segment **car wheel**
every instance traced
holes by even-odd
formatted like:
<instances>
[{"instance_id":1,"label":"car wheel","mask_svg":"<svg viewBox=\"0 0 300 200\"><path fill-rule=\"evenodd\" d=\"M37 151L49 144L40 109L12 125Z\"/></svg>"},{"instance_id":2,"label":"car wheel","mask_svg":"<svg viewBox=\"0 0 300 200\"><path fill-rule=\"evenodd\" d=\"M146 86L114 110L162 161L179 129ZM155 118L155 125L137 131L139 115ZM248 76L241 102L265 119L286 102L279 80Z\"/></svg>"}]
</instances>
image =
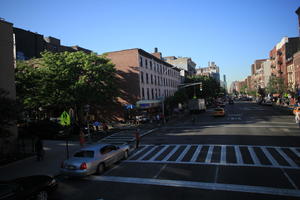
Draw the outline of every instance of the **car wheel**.
<instances>
[{"instance_id":1,"label":"car wheel","mask_svg":"<svg viewBox=\"0 0 300 200\"><path fill-rule=\"evenodd\" d=\"M128 151L127 149L124 153L124 156L123 158L125 161L128 157Z\"/></svg>"},{"instance_id":2,"label":"car wheel","mask_svg":"<svg viewBox=\"0 0 300 200\"><path fill-rule=\"evenodd\" d=\"M47 191L41 191L37 194L36 199L39 200L47 200L48 199L48 195Z\"/></svg>"},{"instance_id":3,"label":"car wheel","mask_svg":"<svg viewBox=\"0 0 300 200\"><path fill-rule=\"evenodd\" d=\"M100 163L97 168L97 174L102 174L104 171L105 167L103 163Z\"/></svg>"}]
</instances>

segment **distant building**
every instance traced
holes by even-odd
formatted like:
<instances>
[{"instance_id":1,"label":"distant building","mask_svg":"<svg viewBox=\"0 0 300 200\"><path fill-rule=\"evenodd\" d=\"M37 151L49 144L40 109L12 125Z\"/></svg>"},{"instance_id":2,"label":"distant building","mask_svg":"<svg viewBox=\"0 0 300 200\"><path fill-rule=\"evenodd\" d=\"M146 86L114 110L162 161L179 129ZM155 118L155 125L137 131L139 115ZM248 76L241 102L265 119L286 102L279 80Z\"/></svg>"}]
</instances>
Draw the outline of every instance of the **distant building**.
<instances>
[{"instance_id":1,"label":"distant building","mask_svg":"<svg viewBox=\"0 0 300 200\"><path fill-rule=\"evenodd\" d=\"M164 61L171 64L171 65L175 66L181 70L180 72L181 78L182 76L182 81L183 81L185 77L195 75L196 73L196 68L195 70L196 64L191 58L187 57L181 57L169 56L167 57L163 57Z\"/></svg>"},{"instance_id":2,"label":"distant building","mask_svg":"<svg viewBox=\"0 0 300 200\"><path fill-rule=\"evenodd\" d=\"M199 68L195 71L197 71L196 74L197 75L209 76L212 77L219 82L220 82L220 78L219 67L214 63L216 62L209 62L208 65L208 67L203 68Z\"/></svg>"},{"instance_id":3,"label":"distant building","mask_svg":"<svg viewBox=\"0 0 300 200\"><path fill-rule=\"evenodd\" d=\"M271 60L268 59L266 60L262 63L263 75L263 82L264 84L262 88L266 88L268 85L270 79L272 75Z\"/></svg>"},{"instance_id":4,"label":"distant building","mask_svg":"<svg viewBox=\"0 0 300 200\"><path fill-rule=\"evenodd\" d=\"M249 89L253 90L257 90L259 88L265 88L264 70L263 65L263 63L268 59L258 59L260 60L255 60L254 64L251 65L251 73L252 71L251 79L251 83Z\"/></svg>"},{"instance_id":5,"label":"distant building","mask_svg":"<svg viewBox=\"0 0 300 200\"><path fill-rule=\"evenodd\" d=\"M43 35L29 31L24 30L19 28L13 28L14 36L15 34L16 48L16 54L17 60L27 60L33 58L37 58L41 57L41 52L45 51L45 50L53 52L60 52L69 51L67 52L83 51L87 53L91 53L93 51L86 49L82 48L78 46L65 46L61 45L60 40L56 38L52 37L44 37Z\"/></svg>"},{"instance_id":6,"label":"distant building","mask_svg":"<svg viewBox=\"0 0 300 200\"><path fill-rule=\"evenodd\" d=\"M227 86L226 75L223 75L223 79L220 84L221 84L221 87L223 87L227 93Z\"/></svg>"},{"instance_id":7,"label":"distant building","mask_svg":"<svg viewBox=\"0 0 300 200\"><path fill-rule=\"evenodd\" d=\"M9 92L9 96L8 97L12 99L16 99L15 77L14 71L15 65L14 43L13 28L13 24L0 19L0 73L0 88L4 89L4 90ZM14 134L13 138L17 136L17 130L16 125L12 125L10 131Z\"/></svg>"}]
</instances>

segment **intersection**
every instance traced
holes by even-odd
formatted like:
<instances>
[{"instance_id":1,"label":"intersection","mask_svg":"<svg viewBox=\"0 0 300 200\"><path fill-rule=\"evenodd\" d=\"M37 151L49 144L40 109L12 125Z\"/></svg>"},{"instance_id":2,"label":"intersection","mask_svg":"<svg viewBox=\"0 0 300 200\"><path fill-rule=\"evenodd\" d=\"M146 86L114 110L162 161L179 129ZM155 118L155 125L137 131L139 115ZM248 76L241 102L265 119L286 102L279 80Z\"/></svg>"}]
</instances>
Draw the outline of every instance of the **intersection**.
<instances>
[{"instance_id":1,"label":"intersection","mask_svg":"<svg viewBox=\"0 0 300 200\"><path fill-rule=\"evenodd\" d=\"M258 105L254 103L240 102L233 105L226 105L226 116L222 118L212 118L210 111L197 115L196 123L191 121L192 116L187 116L181 120L160 127L146 135L142 139L142 146L133 152L128 159L117 164L109 169L101 175L94 175L81 179L67 179L61 178L61 186L55 195L55 199L152 199L292 199L300 199L300 162L299 129L293 121L293 116L284 114L272 107Z\"/></svg>"}]
</instances>

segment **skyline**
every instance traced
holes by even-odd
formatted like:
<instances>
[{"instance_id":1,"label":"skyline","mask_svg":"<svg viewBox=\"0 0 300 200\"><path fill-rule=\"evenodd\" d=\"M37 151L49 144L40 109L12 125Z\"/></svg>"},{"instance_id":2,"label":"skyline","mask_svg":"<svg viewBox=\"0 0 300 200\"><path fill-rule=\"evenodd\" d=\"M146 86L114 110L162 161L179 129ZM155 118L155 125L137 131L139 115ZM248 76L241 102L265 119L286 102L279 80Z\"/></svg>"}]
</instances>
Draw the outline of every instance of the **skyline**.
<instances>
[{"instance_id":1,"label":"skyline","mask_svg":"<svg viewBox=\"0 0 300 200\"><path fill-rule=\"evenodd\" d=\"M250 67L254 60L268 58L269 51L284 37L299 37L297 16L294 11L299 7L299 2L292 0L267 0L262 2L258 0L241 2L236 0L225 1L217 0L208 2L192 0L184 4L179 1L167 1L161 2L156 0L151 2L134 0L126 1L89 1L83 5L76 1L53 1L49 2L29 1L21 1L13 0L2 4L0 8L0 17L14 24L15 27L39 33L45 36L50 36L60 39L62 44L68 46L78 45L100 54L108 52L134 48L140 48L152 54L156 46L163 56L191 57L198 67L207 67L208 62L213 61L220 67L220 76L226 75L228 88L232 81L245 79L250 73Z\"/></svg>"}]
</instances>

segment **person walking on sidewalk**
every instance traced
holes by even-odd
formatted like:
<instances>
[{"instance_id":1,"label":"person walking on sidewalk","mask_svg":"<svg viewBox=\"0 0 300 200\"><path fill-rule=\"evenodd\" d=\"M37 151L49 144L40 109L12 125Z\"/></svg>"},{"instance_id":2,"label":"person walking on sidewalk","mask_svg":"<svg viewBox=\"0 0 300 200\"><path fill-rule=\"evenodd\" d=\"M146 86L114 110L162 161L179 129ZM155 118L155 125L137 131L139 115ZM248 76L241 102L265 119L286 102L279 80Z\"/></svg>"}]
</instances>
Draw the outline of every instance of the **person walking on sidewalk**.
<instances>
[{"instance_id":1,"label":"person walking on sidewalk","mask_svg":"<svg viewBox=\"0 0 300 200\"><path fill-rule=\"evenodd\" d=\"M300 127L300 112L296 112L295 117L295 121L298 125L299 129Z\"/></svg>"},{"instance_id":2,"label":"person walking on sidewalk","mask_svg":"<svg viewBox=\"0 0 300 200\"><path fill-rule=\"evenodd\" d=\"M39 161L43 160L44 156L43 142L42 141L40 138L37 138L37 140L35 144L36 155L37 157L37 161Z\"/></svg>"},{"instance_id":3,"label":"person walking on sidewalk","mask_svg":"<svg viewBox=\"0 0 300 200\"><path fill-rule=\"evenodd\" d=\"M140 141L140 130L138 129L136 129L135 133L136 145L136 149L140 148L139 147Z\"/></svg>"}]
</instances>

